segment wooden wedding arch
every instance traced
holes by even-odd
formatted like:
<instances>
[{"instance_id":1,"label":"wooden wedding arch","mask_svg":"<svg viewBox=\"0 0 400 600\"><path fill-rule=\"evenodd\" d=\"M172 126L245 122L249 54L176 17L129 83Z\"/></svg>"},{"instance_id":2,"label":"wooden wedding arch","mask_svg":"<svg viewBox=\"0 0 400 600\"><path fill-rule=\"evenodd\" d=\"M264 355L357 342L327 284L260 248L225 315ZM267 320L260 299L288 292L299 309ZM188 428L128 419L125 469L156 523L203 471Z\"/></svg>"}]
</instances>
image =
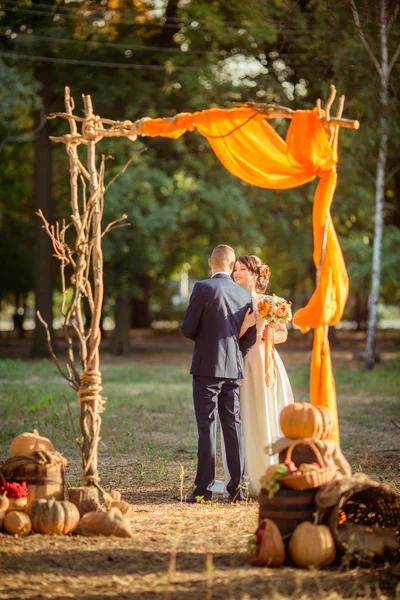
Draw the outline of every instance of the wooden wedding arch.
<instances>
[{"instance_id":1,"label":"wooden wedding arch","mask_svg":"<svg viewBox=\"0 0 400 600\"><path fill-rule=\"evenodd\" d=\"M316 288L308 304L294 314L294 321L304 333L314 328L314 341L310 377L310 402L331 408L335 423L331 438L339 443L339 433L335 387L331 363L327 328L336 324L342 316L348 293L348 278L342 254L330 213L337 177L336 169L339 127L358 129L360 122L343 118L344 96L339 99L336 115L330 116L336 93L335 87L331 85L329 97L323 109L318 99L314 110L292 110L283 106L257 103L241 104L232 109L210 109L194 113L181 113L170 119L151 119L146 117L134 122L105 119L95 114L90 95L83 95L84 117L74 115L75 105L69 89L65 87L65 112L55 113L48 118L62 118L69 122L69 133L51 140L65 145L70 165L70 195L71 221L50 225L42 212L38 213L51 240L61 270L63 327L68 346L68 355L65 367L61 366L53 350L48 326L38 313L39 318L46 328L49 347L58 369L76 392L80 405L80 436L76 438L82 453L82 480L88 485L102 490L98 473L98 446L105 399L102 395L102 380L100 368L100 321L104 291L102 237L114 228L122 226L125 215L102 228L102 217L106 187L104 181L105 158L97 159L97 144L105 137L125 137L133 142L140 136L177 138L186 132L196 129L205 136L219 159L230 172L250 184L269 189L289 189L319 178L313 209L314 262L316 267ZM288 118L291 122L285 141L267 121L275 118ZM83 299L88 302L91 316L89 329L84 325ZM78 150L81 145L86 147L86 161L82 163ZM72 288L72 296L67 295L67 285ZM78 364L75 358L76 348L79 354Z\"/></svg>"}]
</instances>

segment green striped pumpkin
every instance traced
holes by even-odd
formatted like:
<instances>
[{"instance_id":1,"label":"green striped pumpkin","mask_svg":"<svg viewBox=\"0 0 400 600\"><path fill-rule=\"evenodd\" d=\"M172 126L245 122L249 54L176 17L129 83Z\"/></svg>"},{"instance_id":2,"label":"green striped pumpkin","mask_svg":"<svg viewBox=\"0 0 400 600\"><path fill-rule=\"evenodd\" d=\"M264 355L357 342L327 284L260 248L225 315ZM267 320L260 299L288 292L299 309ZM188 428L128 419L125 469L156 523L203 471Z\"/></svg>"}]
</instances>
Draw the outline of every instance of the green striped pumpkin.
<instances>
[{"instance_id":1,"label":"green striped pumpkin","mask_svg":"<svg viewBox=\"0 0 400 600\"><path fill-rule=\"evenodd\" d=\"M33 531L37 533L66 535L73 532L76 528L80 519L80 514L78 508L72 503L68 501L60 501L54 500L38 499L30 504L27 512L31 519Z\"/></svg>"}]
</instances>

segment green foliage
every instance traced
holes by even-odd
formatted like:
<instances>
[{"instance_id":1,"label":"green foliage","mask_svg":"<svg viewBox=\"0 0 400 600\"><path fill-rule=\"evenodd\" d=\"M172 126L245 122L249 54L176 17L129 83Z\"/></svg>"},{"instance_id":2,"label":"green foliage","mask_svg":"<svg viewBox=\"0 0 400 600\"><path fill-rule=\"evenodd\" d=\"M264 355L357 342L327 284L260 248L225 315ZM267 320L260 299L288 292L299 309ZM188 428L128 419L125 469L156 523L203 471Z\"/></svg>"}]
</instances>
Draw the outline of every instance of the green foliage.
<instances>
[{"instance_id":1,"label":"green foliage","mask_svg":"<svg viewBox=\"0 0 400 600\"><path fill-rule=\"evenodd\" d=\"M345 116L361 120L360 131L340 131L338 188L331 211L344 251L351 280L350 306L356 297L365 304L369 285L374 221L374 186L380 113L376 72L356 32L348 3L308 2L208 0L129 2L91 2L85 1L38 8L40 15L30 14L22 2L12 12L7 7L0 23L1 51L44 57L62 62L51 64L52 97L47 110L63 110L63 87L68 84L77 103L76 114L81 112L80 93L91 93L97 114L108 118L133 120L145 116L173 116L178 112L199 110L213 106L231 107L232 103L249 100L277 102L296 108L312 108L317 97L327 98L331 81L346 97ZM315 268L312 262L312 200L315 183L289 191L269 191L248 186L227 173L199 133L190 133L175 141L144 138L134 143L121 139L103 141L98 150L115 158L107 163L107 177L115 175L133 153L136 160L106 194L105 223L127 213L131 226L114 230L104 240L106 287L109 305L116 296L143 298L150 288L153 306L166 306L175 290L169 282L188 262L192 279L208 275L206 259L215 243L229 243L240 253L257 253L272 267L271 291L291 298L296 306L304 304L314 287ZM31 141L32 111L40 107L37 69L42 63L0 57L0 155L2 159L0 213L0 263L4 266L0 280L0 299L31 290L31 232L33 155ZM398 248L400 212L398 160L400 133L397 63L394 67L390 100L390 140L385 214L388 227L383 250L382 299L397 301L400 293L395 264ZM53 189L54 217L69 215L68 163L63 147L53 146ZM368 39L378 54L378 24L374 6L358 5ZM389 37L389 55L393 53L399 29L395 21ZM66 124L60 120L52 121L53 134L66 133ZM274 125L283 136L288 124L278 120ZM113 63L112 69L92 63Z\"/></svg>"}]
</instances>

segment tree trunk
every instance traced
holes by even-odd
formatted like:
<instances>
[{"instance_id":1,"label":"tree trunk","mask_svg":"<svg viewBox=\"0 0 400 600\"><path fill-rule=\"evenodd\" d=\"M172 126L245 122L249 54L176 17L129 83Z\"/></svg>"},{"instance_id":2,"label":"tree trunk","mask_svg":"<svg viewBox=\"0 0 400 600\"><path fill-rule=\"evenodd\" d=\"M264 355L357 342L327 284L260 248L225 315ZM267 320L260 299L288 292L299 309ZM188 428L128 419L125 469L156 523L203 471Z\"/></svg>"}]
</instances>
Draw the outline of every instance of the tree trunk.
<instances>
[{"instance_id":1,"label":"tree trunk","mask_svg":"<svg viewBox=\"0 0 400 600\"><path fill-rule=\"evenodd\" d=\"M366 355L365 368L371 370L375 365L375 348L381 273L381 260L384 219L385 179L388 144L388 82L389 78L388 61L388 47L387 38L386 9L385 0L381 0L381 19L380 30L381 52L381 76L380 101L381 105L380 124L381 133L376 176L376 199L375 220L371 287L368 304L369 309L366 344Z\"/></svg>"},{"instance_id":2,"label":"tree trunk","mask_svg":"<svg viewBox=\"0 0 400 600\"><path fill-rule=\"evenodd\" d=\"M115 327L111 345L111 352L115 355L123 356L128 355L131 351L129 333L131 323L132 301L131 296L125 296L116 300L115 321Z\"/></svg>"},{"instance_id":3,"label":"tree trunk","mask_svg":"<svg viewBox=\"0 0 400 600\"><path fill-rule=\"evenodd\" d=\"M33 340L32 355L36 357L49 356L46 338L46 332L36 315L36 311L39 311L51 330L52 324L52 249L50 238L42 228L42 223L36 213L40 208L50 223L52 218L51 201L51 152L49 136L49 124L47 120L40 129L44 115L42 111L36 111L34 115L34 128L40 128L35 138L34 149L34 177L33 186L34 206L33 225L34 237L33 270L35 301L35 327ZM35 72L35 77L42 85L41 93L44 113L47 113L50 101L51 85L51 65L47 63L38 63Z\"/></svg>"},{"instance_id":4,"label":"tree trunk","mask_svg":"<svg viewBox=\"0 0 400 600\"><path fill-rule=\"evenodd\" d=\"M368 309L366 299L360 290L355 293L354 318L357 324L357 331L364 331L366 328Z\"/></svg>"},{"instance_id":5,"label":"tree trunk","mask_svg":"<svg viewBox=\"0 0 400 600\"><path fill-rule=\"evenodd\" d=\"M132 307L131 328L147 328L151 327L151 323L150 304L152 288L152 278L145 275L137 279L142 293L142 298L134 298L132 301Z\"/></svg>"}]
</instances>

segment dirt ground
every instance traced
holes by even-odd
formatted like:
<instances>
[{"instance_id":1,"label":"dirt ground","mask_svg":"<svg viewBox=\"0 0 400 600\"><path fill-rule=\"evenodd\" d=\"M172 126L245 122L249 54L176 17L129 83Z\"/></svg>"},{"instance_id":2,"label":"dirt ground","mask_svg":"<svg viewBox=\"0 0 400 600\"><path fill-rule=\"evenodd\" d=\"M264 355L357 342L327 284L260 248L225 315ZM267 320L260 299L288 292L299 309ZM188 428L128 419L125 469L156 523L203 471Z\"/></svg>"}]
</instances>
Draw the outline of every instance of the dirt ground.
<instances>
[{"instance_id":1,"label":"dirt ground","mask_svg":"<svg viewBox=\"0 0 400 600\"><path fill-rule=\"evenodd\" d=\"M216 599L264 599L279 600L289 598L296 600L314 599L339 600L343 598L400 600L400 565L382 564L363 568L338 561L335 565L322 571L297 569L289 566L276 569L254 567L246 562L247 537L256 530L258 516L258 502L254 500L234 504L222 498L210 504L187 505L175 500L181 461L169 464L170 479L156 485L134 486L129 477L130 457L126 456L114 461L110 459L103 466L103 484L113 487L116 471L125 473L125 485L119 488L123 498L132 505L128 514L133 532L133 539L105 538L88 538L80 536L46 536L35 534L22 538L0 534L0 599L9 600L63 599L72 598L80 600L124 599L128 600L179 599L207 600ZM363 454L363 464L371 475L379 474L381 468L392 468L398 472L400 461L400 450L397 445L380 451L371 451ZM346 336L340 336L332 353L339 352L345 361L362 351L362 340L353 339L351 344ZM136 341L135 355L137 359L151 361L153 341L144 337ZM398 352L398 338L385 340L383 335L380 340L380 351L390 357ZM309 349L293 340L290 350L293 360L301 360ZM80 470L79 461L71 463L72 475ZM162 351L165 340L162 336L157 339L158 349ZM185 482L194 478L188 466ZM117 359L107 356L109 363ZM170 346L166 353L175 351Z\"/></svg>"},{"instance_id":2,"label":"dirt ground","mask_svg":"<svg viewBox=\"0 0 400 600\"><path fill-rule=\"evenodd\" d=\"M351 568L346 565L338 565L322 571L309 571L288 567L278 569L253 567L246 562L246 547L248 534L254 530L258 512L258 503L254 501L238 504L222 501L208 505L183 505L172 498L173 490L141 489L132 496L125 492L124 497L133 503L129 515L134 535L133 539L103 538L87 538L80 536L52 536L34 535L24 538L0 535L0 598L7 599L71 598L92 600L111 598L131 599L176 598L210 599L295 598L335 599L344 598L397 598L396 587L400 572L399 568L383 566L370 569Z\"/></svg>"}]
</instances>

